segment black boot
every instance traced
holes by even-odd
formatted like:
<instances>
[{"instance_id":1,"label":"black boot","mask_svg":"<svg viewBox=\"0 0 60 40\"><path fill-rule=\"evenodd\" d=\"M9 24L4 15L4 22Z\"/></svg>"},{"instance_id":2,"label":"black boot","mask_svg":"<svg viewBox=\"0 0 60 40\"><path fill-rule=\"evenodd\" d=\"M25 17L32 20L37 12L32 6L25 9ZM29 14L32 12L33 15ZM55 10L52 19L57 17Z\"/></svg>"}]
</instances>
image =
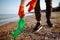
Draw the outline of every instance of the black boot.
<instances>
[{"instance_id":1,"label":"black boot","mask_svg":"<svg viewBox=\"0 0 60 40\"><path fill-rule=\"evenodd\" d=\"M48 27L52 27L53 25L50 20L47 20Z\"/></svg>"},{"instance_id":2,"label":"black boot","mask_svg":"<svg viewBox=\"0 0 60 40\"><path fill-rule=\"evenodd\" d=\"M38 30L41 26L40 23L37 23L35 27L35 29L34 27L32 32L34 32Z\"/></svg>"}]
</instances>

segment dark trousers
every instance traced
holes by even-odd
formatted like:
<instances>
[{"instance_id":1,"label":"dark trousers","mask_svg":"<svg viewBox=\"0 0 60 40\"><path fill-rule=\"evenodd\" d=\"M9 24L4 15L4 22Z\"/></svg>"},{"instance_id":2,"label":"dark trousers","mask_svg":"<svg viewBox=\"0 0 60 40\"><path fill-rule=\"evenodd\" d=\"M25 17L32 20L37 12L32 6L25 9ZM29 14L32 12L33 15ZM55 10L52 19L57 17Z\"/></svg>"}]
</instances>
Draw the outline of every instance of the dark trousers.
<instances>
[{"instance_id":1,"label":"dark trousers","mask_svg":"<svg viewBox=\"0 0 60 40\"><path fill-rule=\"evenodd\" d=\"M52 9L52 2L51 4L52 0L45 0L46 6L46 16L47 20L50 20ZM35 12L36 20L39 21L41 20L41 11L40 4L40 0L38 0L35 8ZM42 0L42 1L43 1L44 0Z\"/></svg>"}]
</instances>

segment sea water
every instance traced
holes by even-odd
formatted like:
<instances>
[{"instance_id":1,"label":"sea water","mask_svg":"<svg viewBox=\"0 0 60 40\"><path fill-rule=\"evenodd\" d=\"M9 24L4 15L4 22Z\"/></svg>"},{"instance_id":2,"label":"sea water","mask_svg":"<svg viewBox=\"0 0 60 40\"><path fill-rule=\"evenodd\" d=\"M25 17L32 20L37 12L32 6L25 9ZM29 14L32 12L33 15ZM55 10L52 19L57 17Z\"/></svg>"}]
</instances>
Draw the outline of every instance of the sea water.
<instances>
[{"instance_id":1,"label":"sea water","mask_svg":"<svg viewBox=\"0 0 60 40\"><path fill-rule=\"evenodd\" d=\"M18 18L18 14L0 14L0 26L10 22L18 21L19 17ZM26 12L25 17L32 15L34 14L32 13L27 13Z\"/></svg>"}]
</instances>

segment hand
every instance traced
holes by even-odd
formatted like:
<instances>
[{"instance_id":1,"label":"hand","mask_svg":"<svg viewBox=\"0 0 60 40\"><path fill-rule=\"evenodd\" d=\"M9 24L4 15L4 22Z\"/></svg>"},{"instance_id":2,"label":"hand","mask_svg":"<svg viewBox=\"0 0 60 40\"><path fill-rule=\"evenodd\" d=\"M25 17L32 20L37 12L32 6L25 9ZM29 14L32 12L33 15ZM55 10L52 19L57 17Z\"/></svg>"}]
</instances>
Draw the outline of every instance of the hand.
<instances>
[{"instance_id":1,"label":"hand","mask_svg":"<svg viewBox=\"0 0 60 40\"><path fill-rule=\"evenodd\" d=\"M24 11L24 6L20 6L19 8L18 15L21 19L22 18L25 16Z\"/></svg>"},{"instance_id":2,"label":"hand","mask_svg":"<svg viewBox=\"0 0 60 40\"><path fill-rule=\"evenodd\" d=\"M35 8L37 1L38 0L31 0L26 6L30 5L30 6L28 10L28 12L29 12Z\"/></svg>"}]
</instances>

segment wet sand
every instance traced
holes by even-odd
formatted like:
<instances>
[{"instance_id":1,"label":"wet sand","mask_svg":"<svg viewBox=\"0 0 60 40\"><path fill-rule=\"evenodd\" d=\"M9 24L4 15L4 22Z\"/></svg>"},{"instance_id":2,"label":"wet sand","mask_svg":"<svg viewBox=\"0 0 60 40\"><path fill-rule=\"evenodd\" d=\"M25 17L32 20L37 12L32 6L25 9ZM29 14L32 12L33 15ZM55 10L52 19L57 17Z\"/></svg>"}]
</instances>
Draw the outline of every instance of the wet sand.
<instances>
[{"instance_id":1,"label":"wet sand","mask_svg":"<svg viewBox=\"0 0 60 40\"><path fill-rule=\"evenodd\" d=\"M46 20L45 13L42 13L41 22L41 23L43 26L41 27L44 27L40 30L39 31L38 33L31 33L31 32L34 27L36 23L35 15L31 16L29 16L25 18L26 24L24 29L20 35L17 35L19 36L14 39L11 35L11 33L13 30L14 32L16 28L18 23L16 22L11 22L4 25L0 26L0 40L60 40L60 12L53 12L51 16L51 22L56 26L49 28L50 27L44 25L47 25Z\"/></svg>"}]
</instances>

